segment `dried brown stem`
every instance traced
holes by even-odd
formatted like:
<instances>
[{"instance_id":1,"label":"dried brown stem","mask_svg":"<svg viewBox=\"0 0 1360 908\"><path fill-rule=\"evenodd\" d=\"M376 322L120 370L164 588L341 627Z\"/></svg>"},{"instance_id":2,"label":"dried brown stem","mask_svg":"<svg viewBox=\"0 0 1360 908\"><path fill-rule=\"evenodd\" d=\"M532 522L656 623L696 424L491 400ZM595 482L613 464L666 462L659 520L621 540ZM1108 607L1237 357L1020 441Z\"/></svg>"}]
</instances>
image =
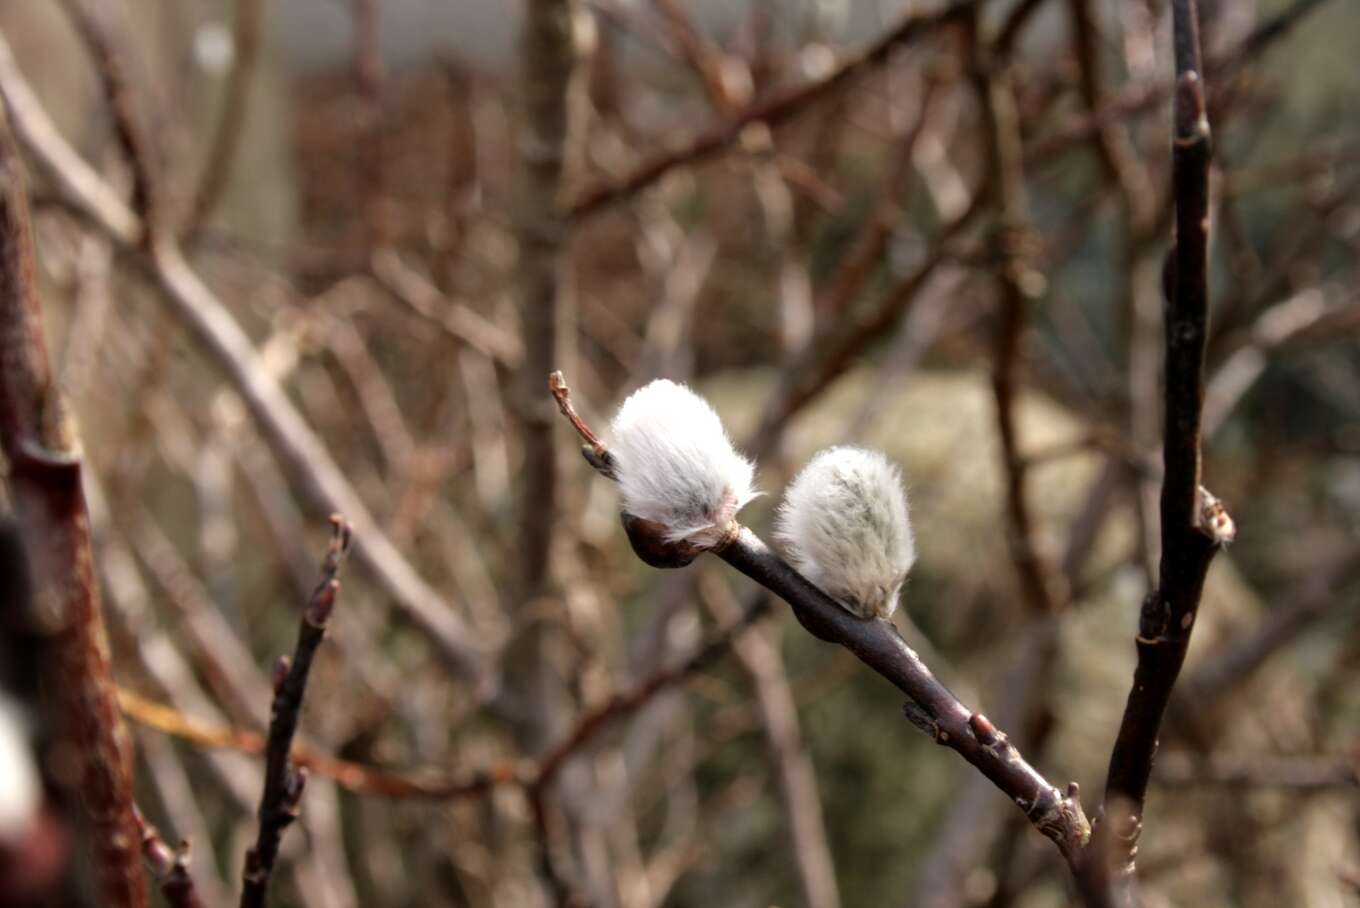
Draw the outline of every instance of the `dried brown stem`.
<instances>
[{"instance_id":1,"label":"dried brown stem","mask_svg":"<svg viewBox=\"0 0 1360 908\"><path fill-rule=\"evenodd\" d=\"M258 813L259 831L255 845L247 851L240 908L264 908L269 883L284 832L297 816L307 772L294 764L291 758L292 741L297 729L308 677L315 654L325 636L327 625L339 591L338 573L351 544L351 527L341 516L332 519L332 537L323 563L321 580L304 610L299 625L296 648L292 659L281 658L275 670L275 688L266 747L266 767L264 789Z\"/></svg>"},{"instance_id":2,"label":"dried brown stem","mask_svg":"<svg viewBox=\"0 0 1360 908\"><path fill-rule=\"evenodd\" d=\"M44 336L41 306L35 284L35 256L28 199L8 125L0 122L0 365L0 445L8 461L11 498L27 544L35 578L44 578L35 590L38 612L51 622L54 633L51 686L59 701L60 731L72 754L80 755L76 777L68 780L79 792L91 819L93 863L105 903L116 908L143 908L149 899L136 848L138 840L132 800L131 745L119 713L111 674L101 600L93 563L89 519L82 487L82 458L74 424L55 383Z\"/></svg>"}]
</instances>

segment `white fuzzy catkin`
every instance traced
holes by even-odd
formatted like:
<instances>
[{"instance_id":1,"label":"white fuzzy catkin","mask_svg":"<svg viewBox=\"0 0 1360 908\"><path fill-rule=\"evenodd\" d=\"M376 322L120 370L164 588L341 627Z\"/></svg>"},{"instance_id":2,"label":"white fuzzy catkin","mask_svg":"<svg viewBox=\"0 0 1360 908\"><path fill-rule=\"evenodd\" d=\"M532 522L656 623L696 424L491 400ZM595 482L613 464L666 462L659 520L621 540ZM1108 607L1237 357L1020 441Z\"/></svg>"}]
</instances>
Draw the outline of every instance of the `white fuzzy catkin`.
<instances>
[{"instance_id":1,"label":"white fuzzy catkin","mask_svg":"<svg viewBox=\"0 0 1360 908\"><path fill-rule=\"evenodd\" d=\"M0 842L17 840L25 833L41 802L41 782L27 741L19 706L0 692Z\"/></svg>"},{"instance_id":2,"label":"white fuzzy catkin","mask_svg":"<svg viewBox=\"0 0 1360 908\"><path fill-rule=\"evenodd\" d=\"M807 578L852 613L862 618L889 618L897 607L899 593L916 556L906 495L899 470L877 451L851 447L835 447L819 452L791 483L779 512L776 533L793 563Z\"/></svg>"},{"instance_id":3,"label":"white fuzzy catkin","mask_svg":"<svg viewBox=\"0 0 1360 908\"><path fill-rule=\"evenodd\" d=\"M626 513L664 525L668 542L685 542L701 547L714 546L729 533L737 512L754 497L754 465L736 452L713 408L686 386L662 379L645 385L627 398L612 422L610 451L614 459Z\"/></svg>"}]
</instances>

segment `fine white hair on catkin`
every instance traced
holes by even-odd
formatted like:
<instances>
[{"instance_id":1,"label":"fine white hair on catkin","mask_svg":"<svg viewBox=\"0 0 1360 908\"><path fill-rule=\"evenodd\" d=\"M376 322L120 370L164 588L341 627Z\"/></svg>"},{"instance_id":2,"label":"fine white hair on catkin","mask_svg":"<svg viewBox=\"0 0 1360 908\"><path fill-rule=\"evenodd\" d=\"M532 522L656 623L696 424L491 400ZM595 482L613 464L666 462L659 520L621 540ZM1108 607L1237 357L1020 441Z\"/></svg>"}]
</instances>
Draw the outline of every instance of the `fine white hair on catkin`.
<instances>
[{"instance_id":1,"label":"fine white hair on catkin","mask_svg":"<svg viewBox=\"0 0 1360 908\"><path fill-rule=\"evenodd\" d=\"M778 515L776 533L792 562L807 578L852 613L862 618L889 618L897 607L899 593L915 558L915 545L901 472L879 451L853 447L835 447L819 452L796 477L787 490Z\"/></svg>"},{"instance_id":2,"label":"fine white hair on catkin","mask_svg":"<svg viewBox=\"0 0 1360 908\"><path fill-rule=\"evenodd\" d=\"M0 842L17 840L23 836L39 807L42 799L42 784L29 747L20 707L0 691L0 793Z\"/></svg>"},{"instance_id":3,"label":"fine white hair on catkin","mask_svg":"<svg viewBox=\"0 0 1360 908\"><path fill-rule=\"evenodd\" d=\"M716 412L704 399L685 386L661 378L641 387L626 399L612 422L610 452L614 458L625 512L666 526L667 542L685 541L700 546L714 546L728 533L738 511L757 494L753 487L754 465L735 450Z\"/></svg>"}]
</instances>

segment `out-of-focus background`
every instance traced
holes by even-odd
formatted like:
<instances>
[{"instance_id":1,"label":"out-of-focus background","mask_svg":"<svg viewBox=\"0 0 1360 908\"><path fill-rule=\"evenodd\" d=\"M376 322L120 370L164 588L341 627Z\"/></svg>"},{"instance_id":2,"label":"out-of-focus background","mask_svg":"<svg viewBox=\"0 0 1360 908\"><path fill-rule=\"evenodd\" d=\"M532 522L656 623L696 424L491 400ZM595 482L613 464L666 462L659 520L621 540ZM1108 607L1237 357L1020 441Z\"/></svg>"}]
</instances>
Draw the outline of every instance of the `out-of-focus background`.
<instances>
[{"instance_id":1,"label":"out-of-focus background","mask_svg":"<svg viewBox=\"0 0 1360 908\"><path fill-rule=\"evenodd\" d=\"M816 449L841 442L879 446L904 469L921 553L895 621L950 689L997 720L1036 767L1098 799L1132 672L1138 607L1157 577L1163 256L1170 243L1170 21L1164 0L988 0L975 26L922 27L869 59L864 50L932 7L898 0L585 0L569 3L413 0L120 0L86 5L111 43L144 130L156 212L208 296L181 301L146 252L89 216L41 159L28 155L49 346L81 432L114 665L136 746L136 799L169 841L192 840L191 869L208 905L233 904L262 780L257 738L268 722L272 664L292 643L335 509L355 520L359 543L302 713L305 747L349 763L315 767L275 879L275 904L321 908L552 905L552 878L590 906L1053 906L1069 901L1067 868L1006 798L902 718L901 695L844 651L810 638L779 603L741 633L726 633L758 591L715 558L669 573L642 566L619 531L616 490L589 468L547 393L547 372L562 368L584 418L601 431L624 394L657 376L690 382L713 401L766 492L741 517L767 539L782 487ZM1148 905L1360 905L1360 557L1360 9L1350 0L1202 0L1200 12L1213 131L1211 322L1205 403L1205 481L1234 514L1239 538L1213 565L1189 659L1162 735L1139 860ZM0 31L28 85L66 140L125 199L135 180L91 52L64 1L0 4ZM532 773L590 711L686 659L709 639L717 656L592 730L534 804L510 777ZM987 92L1003 92L1018 121L1020 193L999 192ZM482 779L471 790L392 793L342 770L353 764L427 785ZM1021 589L1020 531L1042 564L1043 595ZM1008 285L1024 299L1012 359L1001 315ZM79 860L61 904L96 904ZM1017 444L1008 457L998 428L999 407L1015 413ZM797 93L845 66L850 76L805 99ZM1030 521L1008 517L1017 476Z\"/></svg>"}]
</instances>

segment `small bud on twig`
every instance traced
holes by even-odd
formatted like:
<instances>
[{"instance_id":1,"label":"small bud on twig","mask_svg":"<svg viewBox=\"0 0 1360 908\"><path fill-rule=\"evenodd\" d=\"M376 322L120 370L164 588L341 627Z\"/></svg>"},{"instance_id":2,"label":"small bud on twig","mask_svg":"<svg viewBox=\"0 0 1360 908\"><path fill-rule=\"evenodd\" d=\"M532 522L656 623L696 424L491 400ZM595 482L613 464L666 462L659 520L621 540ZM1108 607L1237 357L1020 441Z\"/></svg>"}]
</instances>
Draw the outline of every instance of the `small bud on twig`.
<instances>
[{"instance_id":1,"label":"small bud on twig","mask_svg":"<svg viewBox=\"0 0 1360 908\"><path fill-rule=\"evenodd\" d=\"M291 660L289 656L285 654L281 654L276 660L273 667L272 682L273 689L277 692L281 690L288 676L291 666Z\"/></svg>"},{"instance_id":2,"label":"small bud on twig","mask_svg":"<svg viewBox=\"0 0 1360 908\"><path fill-rule=\"evenodd\" d=\"M785 495L776 532L798 570L850 612L861 618L889 618L896 608L900 590L915 559L915 549L906 496L898 469L877 451L850 447L835 447L819 452L795 479Z\"/></svg>"}]
</instances>

